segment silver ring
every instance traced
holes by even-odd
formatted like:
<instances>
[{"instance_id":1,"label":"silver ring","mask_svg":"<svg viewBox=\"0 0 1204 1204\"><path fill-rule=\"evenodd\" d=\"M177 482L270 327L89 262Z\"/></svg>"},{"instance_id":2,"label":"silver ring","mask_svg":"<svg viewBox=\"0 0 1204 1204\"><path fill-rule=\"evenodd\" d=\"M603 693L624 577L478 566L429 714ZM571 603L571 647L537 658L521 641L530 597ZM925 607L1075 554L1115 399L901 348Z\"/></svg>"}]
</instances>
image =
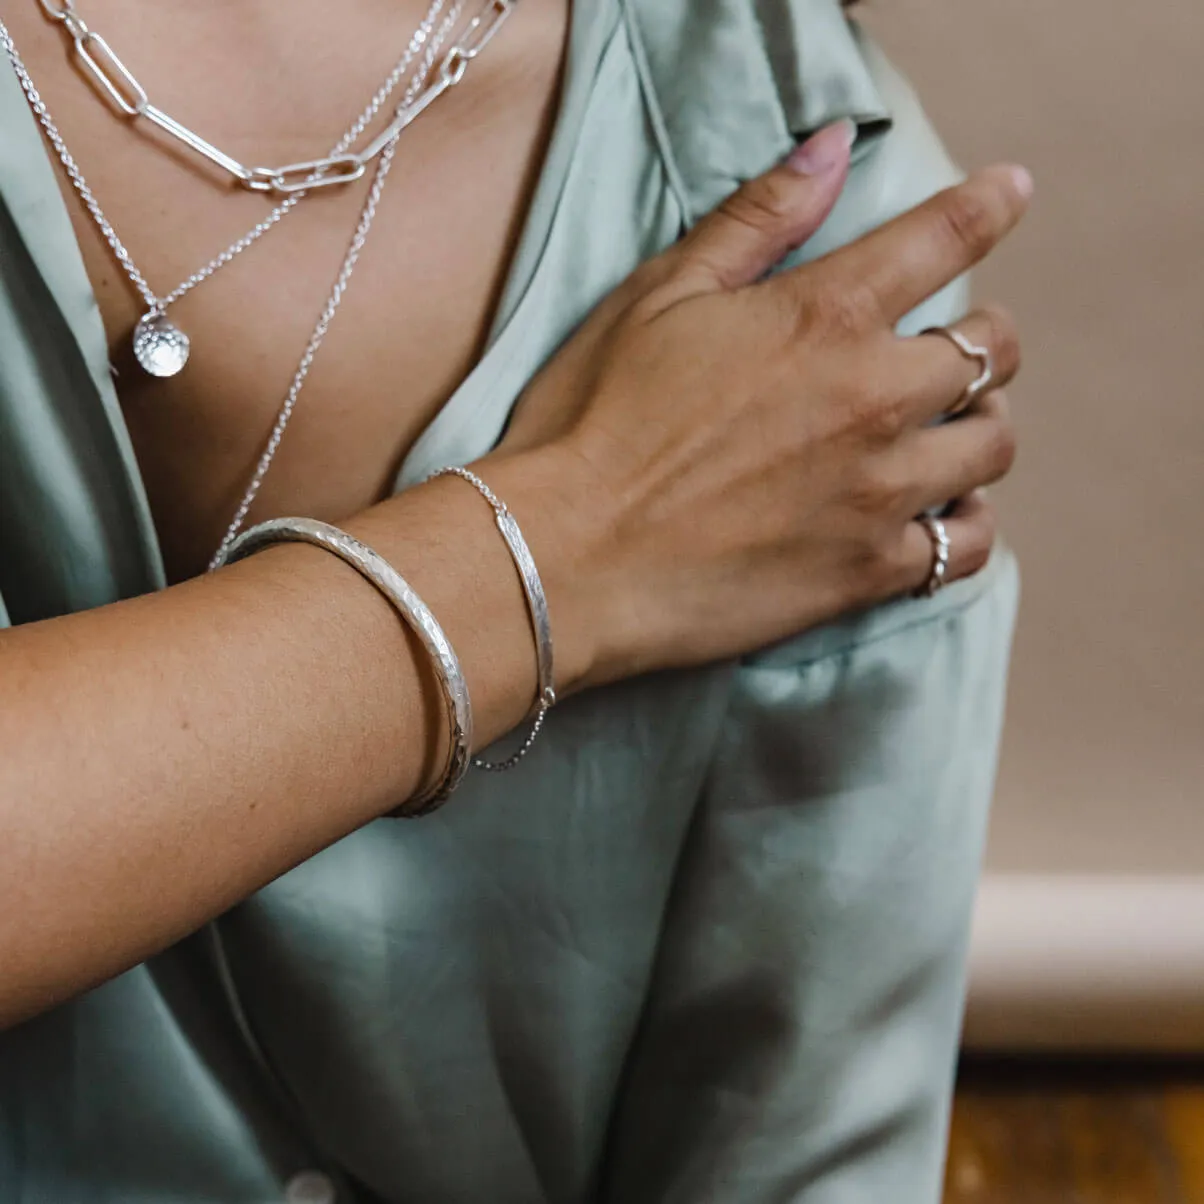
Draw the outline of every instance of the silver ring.
<instances>
[{"instance_id":1,"label":"silver ring","mask_svg":"<svg viewBox=\"0 0 1204 1204\"><path fill-rule=\"evenodd\" d=\"M927 581L916 592L916 597L931 597L944 587L950 563L951 543L945 523L940 519L930 515L924 515L917 520L930 537L933 549L933 562Z\"/></svg>"},{"instance_id":2,"label":"silver ring","mask_svg":"<svg viewBox=\"0 0 1204 1204\"><path fill-rule=\"evenodd\" d=\"M926 329L920 333L942 336L953 344L966 358L976 361L980 367L980 374L968 387L956 403L945 412L950 416L955 416L964 412L990 387L993 381L993 364L990 352L987 348L972 343L959 331L947 327L934 326Z\"/></svg>"}]
</instances>

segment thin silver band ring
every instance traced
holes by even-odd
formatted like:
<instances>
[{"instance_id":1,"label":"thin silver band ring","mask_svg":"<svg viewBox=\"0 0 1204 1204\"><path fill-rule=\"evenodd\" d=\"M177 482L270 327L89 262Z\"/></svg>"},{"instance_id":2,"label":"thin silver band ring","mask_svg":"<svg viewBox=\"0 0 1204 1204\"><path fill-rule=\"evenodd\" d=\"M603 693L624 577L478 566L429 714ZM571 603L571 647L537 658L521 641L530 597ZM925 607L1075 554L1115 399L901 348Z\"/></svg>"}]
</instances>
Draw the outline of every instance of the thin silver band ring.
<instances>
[{"instance_id":1,"label":"thin silver band ring","mask_svg":"<svg viewBox=\"0 0 1204 1204\"><path fill-rule=\"evenodd\" d=\"M936 326L924 329L921 333L925 335L938 335L950 341L965 357L978 363L980 367L980 374L967 388L956 403L945 412L951 417L962 413L972 405L992 384L994 371L991 353L987 348L971 343L967 337L955 329Z\"/></svg>"}]
</instances>

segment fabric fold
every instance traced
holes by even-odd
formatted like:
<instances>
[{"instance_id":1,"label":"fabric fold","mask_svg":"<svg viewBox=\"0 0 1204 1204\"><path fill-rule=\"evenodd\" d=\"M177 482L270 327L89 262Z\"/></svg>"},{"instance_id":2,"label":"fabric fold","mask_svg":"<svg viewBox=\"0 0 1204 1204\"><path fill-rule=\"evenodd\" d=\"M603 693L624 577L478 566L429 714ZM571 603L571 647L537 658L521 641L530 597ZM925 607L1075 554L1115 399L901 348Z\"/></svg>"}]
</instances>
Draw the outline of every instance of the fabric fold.
<instances>
[{"instance_id":1,"label":"fabric fold","mask_svg":"<svg viewBox=\"0 0 1204 1204\"><path fill-rule=\"evenodd\" d=\"M846 17L837 0L700 0L690 4L668 4L661 0L623 0L629 29L651 93L654 117L681 182L690 223L713 208L739 184L786 155L800 137L837 119L850 116L858 122L862 152L890 127L890 115L863 54L859 31Z\"/></svg>"}]
</instances>

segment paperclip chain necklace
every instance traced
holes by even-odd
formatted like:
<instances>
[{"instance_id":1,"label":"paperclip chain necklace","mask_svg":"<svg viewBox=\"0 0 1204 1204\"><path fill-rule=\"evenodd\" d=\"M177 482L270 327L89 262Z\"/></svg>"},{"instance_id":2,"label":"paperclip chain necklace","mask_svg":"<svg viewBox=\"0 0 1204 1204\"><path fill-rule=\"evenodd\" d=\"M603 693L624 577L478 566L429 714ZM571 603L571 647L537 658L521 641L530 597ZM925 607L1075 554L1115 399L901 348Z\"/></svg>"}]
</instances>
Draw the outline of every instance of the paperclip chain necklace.
<instances>
[{"instance_id":1,"label":"paperclip chain necklace","mask_svg":"<svg viewBox=\"0 0 1204 1204\"><path fill-rule=\"evenodd\" d=\"M294 189L266 218L162 297L156 295L105 215L61 135L20 56L6 27L0 20L0 39L29 103L68 176L119 263L148 307L133 334L134 357L149 374L161 377L175 375L186 365L191 345L187 335L166 318L168 308L255 243L289 213L307 192ZM410 68L414 59L427 41L446 0L434 0L402 56L369 103L332 150L332 155L339 155L361 135ZM49 10L45 0L38 0L50 15L62 11L76 23L70 27L78 42L81 36L97 39L78 18L70 0L63 10ZM95 65L95 59L84 53L84 62Z\"/></svg>"},{"instance_id":2,"label":"paperclip chain necklace","mask_svg":"<svg viewBox=\"0 0 1204 1204\"><path fill-rule=\"evenodd\" d=\"M249 190L286 195L300 191L349 183L362 177L371 161L378 157L400 129L400 117L359 152L348 154L352 139L323 158L271 167L247 167L153 104L146 90L102 35L92 30L79 14L74 0L36 0L49 19L60 24L71 39L77 58L117 114L136 121L143 119L227 173ZM497 8L507 7L512 0L498 0ZM414 106L421 111L421 101Z\"/></svg>"}]
</instances>

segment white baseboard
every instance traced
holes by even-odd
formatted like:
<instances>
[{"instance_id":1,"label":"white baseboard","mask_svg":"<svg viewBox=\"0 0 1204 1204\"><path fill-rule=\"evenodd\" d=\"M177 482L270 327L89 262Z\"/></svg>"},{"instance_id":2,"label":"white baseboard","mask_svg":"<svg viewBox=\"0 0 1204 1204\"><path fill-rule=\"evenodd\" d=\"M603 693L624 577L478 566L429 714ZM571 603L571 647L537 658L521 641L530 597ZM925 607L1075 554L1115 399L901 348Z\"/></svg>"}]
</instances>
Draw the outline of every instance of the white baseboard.
<instances>
[{"instance_id":1,"label":"white baseboard","mask_svg":"<svg viewBox=\"0 0 1204 1204\"><path fill-rule=\"evenodd\" d=\"M965 1045L974 1050L1021 1050L1173 1052L1204 1053L1204 878L987 875L981 889L975 919Z\"/></svg>"}]
</instances>

